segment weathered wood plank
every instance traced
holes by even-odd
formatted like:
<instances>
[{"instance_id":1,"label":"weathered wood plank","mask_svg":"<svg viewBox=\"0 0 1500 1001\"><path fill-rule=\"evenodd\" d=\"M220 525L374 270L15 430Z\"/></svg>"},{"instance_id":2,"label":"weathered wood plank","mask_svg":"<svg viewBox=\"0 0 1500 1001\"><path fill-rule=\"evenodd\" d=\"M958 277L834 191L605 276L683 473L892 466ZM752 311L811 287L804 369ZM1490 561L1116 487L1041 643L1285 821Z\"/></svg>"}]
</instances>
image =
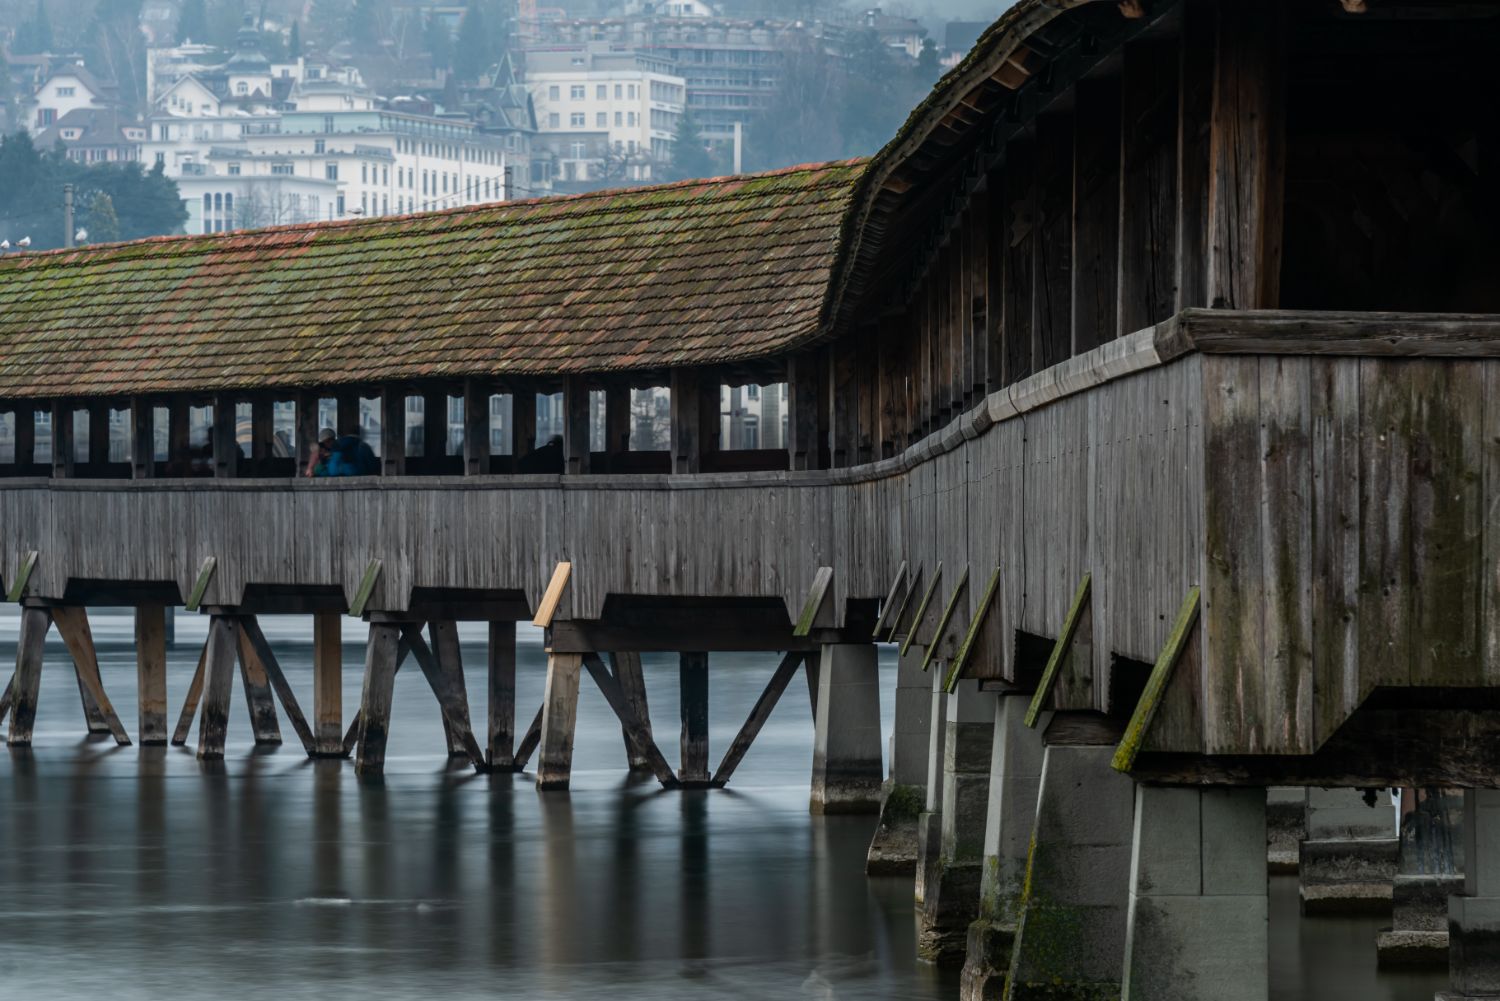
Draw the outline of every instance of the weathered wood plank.
<instances>
[{"instance_id":1,"label":"weathered wood plank","mask_svg":"<svg viewBox=\"0 0 1500 1001\"><path fill-rule=\"evenodd\" d=\"M138 738L142 746L165 745L168 741L167 721L166 652L166 608L161 605L140 605L134 611L134 632L136 655L138 690Z\"/></svg>"},{"instance_id":2,"label":"weathered wood plank","mask_svg":"<svg viewBox=\"0 0 1500 1001\"><path fill-rule=\"evenodd\" d=\"M1033 371L1040 371L1068 357L1072 346L1073 249L1072 245L1073 223L1073 124L1071 114L1049 114L1038 117L1036 131L1036 205L1038 213L1033 281Z\"/></svg>"},{"instance_id":3,"label":"weathered wood plank","mask_svg":"<svg viewBox=\"0 0 1500 1001\"><path fill-rule=\"evenodd\" d=\"M678 777L681 782L701 784L708 782L708 709L709 689L708 654L701 652L682 652L679 656L679 676L681 731L681 756Z\"/></svg>"},{"instance_id":4,"label":"weathered wood plank","mask_svg":"<svg viewBox=\"0 0 1500 1001\"><path fill-rule=\"evenodd\" d=\"M240 625L235 617L227 615L211 615L204 660L205 677L199 726L199 744L196 756L201 759L221 759L224 755L231 695L239 642Z\"/></svg>"},{"instance_id":5,"label":"weathered wood plank","mask_svg":"<svg viewBox=\"0 0 1500 1001\"><path fill-rule=\"evenodd\" d=\"M610 655L613 671L613 677L632 716L640 724L641 732L648 738L652 738L652 733L646 687L640 654L633 652L617 652ZM651 764L640 748L639 742L632 739L630 733L624 733L628 763L631 771L651 770Z\"/></svg>"},{"instance_id":6,"label":"weathered wood plank","mask_svg":"<svg viewBox=\"0 0 1500 1001\"><path fill-rule=\"evenodd\" d=\"M712 778L712 785L723 785L728 781L749 749L804 659L804 653L794 651L786 654L778 665L766 687L758 698L744 724L734 739Z\"/></svg>"},{"instance_id":7,"label":"weathered wood plank","mask_svg":"<svg viewBox=\"0 0 1500 1001\"><path fill-rule=\"evenodd\" d=\"M487 647L488 735L486 761L489 768L499 770L511 770L514 759L516 649L516 625L514 621L489 621L488 626L488 642Z\"/></svg>"},{"instance_id":8,"label":"weathered wood plank","mask_svg":"<svg viewBox=\"0 0 1500 1001\"><path fill-rule=\"evenodd\" d=\"M485 767L485 755L473 735L456 624L451 619L428 622L429 635L433 638L431 651L422 641L416 626L409 627L403 631L441 707L447 731L450 757L467 756L478 770Z\"/></svg>"},{"instance_id":9,"label":"weathered wood plank","mask_svg":"<svg viewBox=\"0 0 1500 1001\"><path fill-rule=\"evenodd\" d=\"M1211 114L1208 252L1208 303L1233 309L1275 308L1279 299L1285 151L1285 0L1219 0L1215 76Z\"/></svg>"},{"instance_id":10,"label":"weathered wood plank","mask_svg":"<svg viewBox=\"0 0 1500 1001\"><path fill-rule=\"evenodd\" d=\"M1313 737L1315 746L1321 746L1357 707L1364 694L1361 688L1358 613L1360 602L1360 362L1356 359L1318 359L1312 365L1312 555L1311 564L1313 615L1311 653L1314 677Z\"/></svg>"},{"instance_id":11,"label":"weathered wood plank","mask_svg":"<svg viewBox=\"0 0 1500 1001\"><path fill-rule=\"evenodd\" d=\"M1117 77L1080 81L1077 86L1073 178L1074 219L1073 250L1072 354L1078 354L1092 349L1116 336L1117 317L1120 193L1120 130L1121 100Z\"/></svg>"},{"instance_id":12,"label":"weathered wood plank","mask_svg":"<svg viewBox=\"0 0 1500 1001\"><path fill-rule=\"evenodd\" d=\"M131 742L127 732L104 691L98 665L97 655L85 608L78 606L59 606L51 610L52 619L74 662L76 674L81 690L97 710L108 732L113 734L118 746L129 746Z\"/></svg>"},{"instance_id":13,"label":"weathered wood plank","mask_svg":"<svg viewBox=\"0 0 1500 1001\"><path fill-rule=\"evenodd\" d=\"M1200 640L1196 627L1198 621L1201 591L1195 586L1189 592L1178 612L1172 631L1156 662L1143 692L1131 715L1123 738L1112 761L1112 766L1119 771L1127 772L1131 769L1164 702L1178 666L1189 648L1197 645ZM1193 679L1184 679L1184 687L1190 687Z\"/></svg>"},{"instance_id":14,"label":"weathered wood plank","mask_svg":"<svg viewBox=\"0 0 1500 1001\"><path fill-rule=\"evenodd\" d=\"M30 746L35 720L45 640L53 621L47 609L23 606L21 610L15 672L11 684L13 691L13 703L7 741L10 746Z\"/></svg>"},{"instance_id":15,"label":"weathered wood plank","mask_svg":"<svg viewBox=\"0 0 1500 1001\"><path fill-rule=\"evenodd\" d=\"M265 670L247 639L245 629L241 626L239 642L240 672L254 741L258 745L280 745L282 740L271 687Z\"/></svg>"},{"instance_id":16,"label":"weathered wood plank","mask_svg":"<svg viewBox=\"0 0 1500 1001\"><path fill-rule=\"evenodd\" d=\"M248 662L253 662L259 671L263 673L280 701L286 714L306 753L311 757L324 753L306 720L289 682L254 616L246 616L241 619L240 638L241 658Z\"/></svg>"},{"instance_id":17,"label":"weathered wood plank","mask_svg":"<svg viewBox=\"0 0 1500 1001\"><path fill-rule=\"evenodd\" d=\"M638 756L665 787L673 787L678 783L669 764L652 737L648 727L634 711L620 683L607 669L596 653L583 654L583 664L619 720L631 755Z\"/></svg>"},{"instance_id":18,"label":"weathered wood plank","mask_svg":"<svg viewBox=\"0 0 1500 1001\"><path fill-rule=\"evenodd\" d=\"M1215 458L1205 469L1204 576L1204 624L1206 661L1211 667L1204 693L1204 749L1213 754L1225 747L1264 747L1265 665L1263 533L1261 503L1246 503L1246 497L1265 498L1261 454L1259 365L1254 359L1203 359L1205 452Z\"/></svg>"},{"instance_id":19,"label":"weathered wood plank","mask_svg":"<svg viewBox=\"0 0 1500 1001\"><path fill-rule=\"evenodd\" d=\"M380 774L383 770L390 720L394 679L397 668L401 629L394 623L374 622L370 626L361 703L358 745L355 761L356 772L362 774Z\"/></svg>"},{"instance_id":20,"label":"weathered wood plank","mask_svg":"<svg viewBox=\"0 0 1500 1001\"><path fill-rule=\"evenodd\" d=\"M1176 309L1176 249L1178 210L1177 176L1178 62L1173 42L1137 41L1125 46L1122 91L1119 308L1119 334L1129 333L1167 319Z\"/></svg>"},{"instance_id":21,"label":"weathered wood plank","mask_svg":"<svg viewBox=\"0 0 1500 1001\"><path fill-rule=\"evenodd\" d=\"M582 659L580 654L550 653L548 659L548 667L543 707L539 729L539 755L536 784L540 790L564 790L569 787Z\"/></svg>"},{"instance_id":22,"label":"weathered wood plank","mask_svg":"<svg viewBox=\"0 0 1500 1001\"><path fill-rule=\"evenodd\" d=\"M205 679L205 669L208 647L206 642L199 657L195 671L188 688L180 715L171 740L172 745L181 747L185 744L200 703Z\"/></svg>"}]
</instances>

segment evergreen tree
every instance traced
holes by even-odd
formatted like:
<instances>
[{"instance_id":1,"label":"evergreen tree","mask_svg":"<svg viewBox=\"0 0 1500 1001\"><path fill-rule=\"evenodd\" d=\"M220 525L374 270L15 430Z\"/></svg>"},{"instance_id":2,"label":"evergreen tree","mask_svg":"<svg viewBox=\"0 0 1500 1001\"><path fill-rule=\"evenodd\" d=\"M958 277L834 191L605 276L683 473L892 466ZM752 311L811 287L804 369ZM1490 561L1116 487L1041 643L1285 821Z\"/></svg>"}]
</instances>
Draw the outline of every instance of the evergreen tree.
<instances>
[{"instance_id":1,"label":"evergreen tree","mask_svg":"<svg viewBox=\"0 0 1500 1001\"><path fill-rule=\"evenodd\" d=\"M184 0L179 12L176 35L179 44L191 41L199 44L206 42L209 36L207 8L205 0Z\"/></svg>"},{"instance_id":2,"label":"evergreen tree","mask_svg":"<svg viewBox=\"0 0 1500 1001\"><path fill-rule=\"evenodd\" d=\"M481 9L477 4L471 4L466 10L460 22L453 54L453 72L463 81L474 81L488 69L493 59L492 40L487 31Z\"/></svg>"},{"instance_id":3,"label":"evergreen tree","mask_svg":"<svg viewBox=\"0 0 1500 1001\"><path fill-rule=\"evenodd\" d=\"M115 242L120 239L120 226L110 195L103 191L96 191L89 200L82 218L90 243Z\"/></svg>"},{"instance_id":4,"label":"evergreen tree","mask_svg":"<svg viewBox=\"0 0 1500 1001\"><path fill-rule=\"evenodd\" d=\"M17 55L46 53L52 50L54 42L50 22L44 0L37 0L34 16L19 25L12 44L12 52Z\"/></svg>"},{"instance_id":5,"label":"evergreen tree","mask_svg":"<svg viewBox=\"0 0 1500 1001\"><path fill-rule=\"evenodd\" d=\"M349 12L348 25L349 38L357 49L368 52L373 51L378 47L380 34L378 17L374 0L355 0Z\"/></svg>"},{"instance_id":6,"label":"evergreen tree","mask_svg":"<svg viewBox=\"0 0 1500 1001\"><path fill-rule=\"evenodd\" d=\"M921 50L916 62L916 74L919 84L929 85L938 79L940 72L937 49L934 40L930 37L924 37Z\"/></svg>"},{"instance_id":7,"label":"evergreen tree","mask_svg":"<svg viewBox=\"0 0 1500 1001\"><path fill-rule=\"evenodd\" d=\"M288 59L295 60L299 58L303 55L303 51L300 30L300 22L294 21L291 26L288 44Z\"/></svg>"},{"instance_id":8,"label":"evergreen tree","mask_svg":"<svg viewBox=\"0 0 1500 1001\"><path fill-rule=\"evenodd\" d=\"M425 25L424 40L434 71L450 69L452 62L452 42L451 33L444 21L434 14L429 14Z\"/></svg>"},{"instance_id":9,"label":"evergreen tree","mask_svg":"<svg viewBox=\"0 0 1500 1001\"><path fill-rule=\"evenodd\" d=\"M115 238L127 240L180 231L188 215L175 182L165 176L160 165L145 173L138 163L81 164L68 158L62 150L38 151L25 131L0 138L0 175L7 182L0 186L0 237L15 241L30 235L34 249L56 248L64 245L62 188L67 182L75 186L75 204L83 207L81 218L93 241Z\"/></svg>"},{"instance_id":10,"label":"evergreen tree","mask_svg":"<svg viewBox=\"0 0 1500 1001\"><path fill-rule=\"evenodd\" d=\"M690 110L685 110L678 123L674 138L669 169L670 179L676 180L709 177L716 173L715 159L706 145Z\"/></svg>"}]
</instances>

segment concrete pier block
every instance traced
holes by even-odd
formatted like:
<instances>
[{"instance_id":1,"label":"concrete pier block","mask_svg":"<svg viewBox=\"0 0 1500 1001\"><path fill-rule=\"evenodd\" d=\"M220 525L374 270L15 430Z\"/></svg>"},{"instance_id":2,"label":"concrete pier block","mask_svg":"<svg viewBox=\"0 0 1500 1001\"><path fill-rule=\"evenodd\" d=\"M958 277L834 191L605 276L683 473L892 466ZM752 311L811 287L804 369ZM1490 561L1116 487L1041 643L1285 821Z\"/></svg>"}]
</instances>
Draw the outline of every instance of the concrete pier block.
<instances>
[{"instance_id":1,"label":"concrete pier block","mask_svg":"<svg viewBox=\"0 0 1500 1001\"><path fill-rule=\"evenodd\" d=\"M947 730L945 723L947 702L947 696L942 683L941 672L933 672L927 676L930 694L930 722L926 765L927 773L924 808L918 819L918 860L914 892L914 898L919 911L926 899L928 887L935 885L939 871L938 864L941 846L941 815L943 796L943 767Z\"/></svg>"},{"instance_id":2,"label":"concrete pier block","mask_svg":"<svg viewBox=\"0 0 1500 1001\"><path fill-rule=\"evenodd\" d=\"M1398 869L1392 889L1392 926L1377 934L1377 960L1382 967L1445 966L1448 960L1448 897L1462 892L1462 790L1426 789L1402 789L1401 827Z\"/></svg>"},{"instance_id":3,"label":"concrete pier block","mask_svg":"<svg viewBox=\"0 0 1500 1001\"><path fill-rule=\"evenodd\" d=\"M881 804L882 766L878 663L874 644L825 644L820 658L810 810L813 814L878 812Z\"/></svg>"},{"instance_id":4,"label":"concrete pier block","mask_svg":"<svg viewBox=\"0 0 1500 1001\"><path fill-rule=\"evenodd\" d=\"M1045 749L1039 732L1023 725L1030 694L999 694L993 733L988 806L978 917L970 924L960 990L963 1001L998 999L1002 995L1019 913Z\"/></svg>"},{"instance_id":5,"label":"concrete pier block","mask_svg":"<svg viewBox=\"0 0 1500 1001\"><path fill-rule=\"evenodd\" d=\"M867 854L866 872L870 875L915 875L918 859L918 820L925 806L928 754L931 725L931 685L929 677L921 671L922 656L910 649L898 662L894 731L890 743L889 774L883 789L880 821Z\"/></svg>"},{"instance_id":6,"label":"concrete pier block","mask_svg":"<svg viewBox=\"0 0 1500 1001\"><path fill-rule=\"evenodd\" d=\"M1136 792L1127 937L1121 1001L1266 1001L1269 991L1266 832L1266 798L1264 789L1210 789L1138 786Z\"/></svg>"},{"instance_id":7,"label":"concrete pier block","mask_svg":"<svg viewBox=\"0 0 1500 1001\"><path fill-rule=\"evenodd\" d=\"M1299 858L1300 892L1303 914L1390 914L1393 880L1397 872L1398 854L1394 811L1386 794L1378 791L1371 806L1361 790L1308 788L1306 802L1307 839L1301 845Z\"/></svg>"},{"instance_id":8,"label":"concrete pier block","mask_svg":"<svg viewBox=\"0 0 1500 1001\"><path fill-rule=\"evenodd\" d=\"M965 680L946 698L942 768L942 807L939 824L940 846L926 885L918 917L918 956L939 963L962 963L966 952L968 927L977 915L982 873L996 695L981 692L976 680Z\"/></svg>"},{"instance_id":9,"label":"concrete pier block","mask_svg":"<svg viewBox=\"0 0 1500 1001\"><path fill-rule=\"evenodd\" d=\"M1019 920L1003 997L1008 1001L1102 1001L1118 997L1123 966L1129 892L1134 785L1130 778L1112 769L1113 746L1050 745L1046 748Z\"/></svg>"},{"instance_id":10,"label":"concrete pier block","mask_svg":"<svg viewBox=\"0 0 1500 1001\"><path fill-rule=\"evenodd\" d=\"M1438 1001L1452 1001L1500 997L1500 790L1490 789L1464 791L1463 820L1463 844L1464 870L1463 893L1450 897L1448 910L1450 991L1437 994Z\"/></svg>"},{"instance_id":11,"label":"concrete pier block","mask_svg":"<svg viewBox=\"0 0 1500 1001\"><path fill-rule=\"evenodd\" d=\"M1271 787L1267 792L1267 859L1270 874L1292 874L1298 871L1301 842L1307 837L1307 790L1302 787Z\"/></svg>"}]
</instances>

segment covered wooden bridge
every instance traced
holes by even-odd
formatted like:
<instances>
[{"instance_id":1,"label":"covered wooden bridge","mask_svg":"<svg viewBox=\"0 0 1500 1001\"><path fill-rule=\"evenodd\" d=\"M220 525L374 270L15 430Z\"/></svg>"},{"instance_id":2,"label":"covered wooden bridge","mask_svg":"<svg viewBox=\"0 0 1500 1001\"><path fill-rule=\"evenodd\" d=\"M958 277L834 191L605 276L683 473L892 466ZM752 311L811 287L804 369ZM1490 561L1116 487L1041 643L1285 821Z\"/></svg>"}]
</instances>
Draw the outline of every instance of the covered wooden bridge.
<instances>
[{"instance_id":1,"label":"covered wooden bridge","mask_svg":"<svg viewBox=\"0 0 1500 1001\"><path fill-rule=\"evenodd\" d=\"M28 741L44 632L56 623L78 659L87 708L108 709L88 655L85 608L104 603L141 607L142 734L165 738L158 609L180 603L215 616L204 660L200 754L220 754L237 650L261 690L279 681L255 615L311 612L321 638L307 748L379 769L394 669L411 653L442 700L453 746L489 767L512 767L538 745L542 786L567 784L574 698L584 669L604 688L639 759L670 785L722 782L801 663L815 681L814 809L856 808L880 800L881 750L872 641L902 644L891 783L924 803L919 817L886 816L876 842L915 838L925 949L967 952L973 997L1266 998L1266 785L1466 787L1466 891L1451 905L1455 997L1500 993L1500 762L1496 392L1500 384L1500 122L1493 113L1500 4L1238 0L1021 1L999 20L873 160L553 201L7 258L0 262L0 400L14 444L0 484L0 568L25 620L12 696L11 743ZM709 772L703 720L712 650L782 650L787 655L717 774ZM674 773L650 735L632 652L680 651L685 708L681 768ZM731 451L721 439L720 386L786 384L786 448ZM314 449L324 400L343 432L378 414L381 475L337 481L293 478ZM452 622L491 622L489 749L469 739ZM551 656L544 710L516 741L512 622L546 625ZM345 742L334 641L345 612L370 623L363 705ZM647 386L670 391L669 448L632 443L627 392ZM536 441L538 396L561 394L562 442ZM414 396L425 414L461 412L462 436L439 421L404 427ZM212 413L206 449L190 441L192 409Z\"/></svg>"}]
</instances>

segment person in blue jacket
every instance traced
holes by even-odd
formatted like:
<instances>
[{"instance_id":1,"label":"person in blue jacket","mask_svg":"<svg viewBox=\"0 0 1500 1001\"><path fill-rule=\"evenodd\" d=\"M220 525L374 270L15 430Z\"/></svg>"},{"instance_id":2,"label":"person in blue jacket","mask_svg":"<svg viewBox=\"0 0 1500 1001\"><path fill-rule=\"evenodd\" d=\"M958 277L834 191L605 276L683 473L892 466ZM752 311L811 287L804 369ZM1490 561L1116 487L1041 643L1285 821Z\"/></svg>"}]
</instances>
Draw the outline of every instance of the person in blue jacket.
<instances>
[{"instance_id":1,"label":"person in blue jacket","mask_svg":"<svg viewBox=\"0 0 1500 1001\"><path fill-rule=\"evenodd\" d=\"M318 449L305 475L317 477L336 477L376 475L379 471L379 462L372 449L356 435L348 434L339 437L332 428L324 428L319 432Z\"/></svg>"}]
</instances>

